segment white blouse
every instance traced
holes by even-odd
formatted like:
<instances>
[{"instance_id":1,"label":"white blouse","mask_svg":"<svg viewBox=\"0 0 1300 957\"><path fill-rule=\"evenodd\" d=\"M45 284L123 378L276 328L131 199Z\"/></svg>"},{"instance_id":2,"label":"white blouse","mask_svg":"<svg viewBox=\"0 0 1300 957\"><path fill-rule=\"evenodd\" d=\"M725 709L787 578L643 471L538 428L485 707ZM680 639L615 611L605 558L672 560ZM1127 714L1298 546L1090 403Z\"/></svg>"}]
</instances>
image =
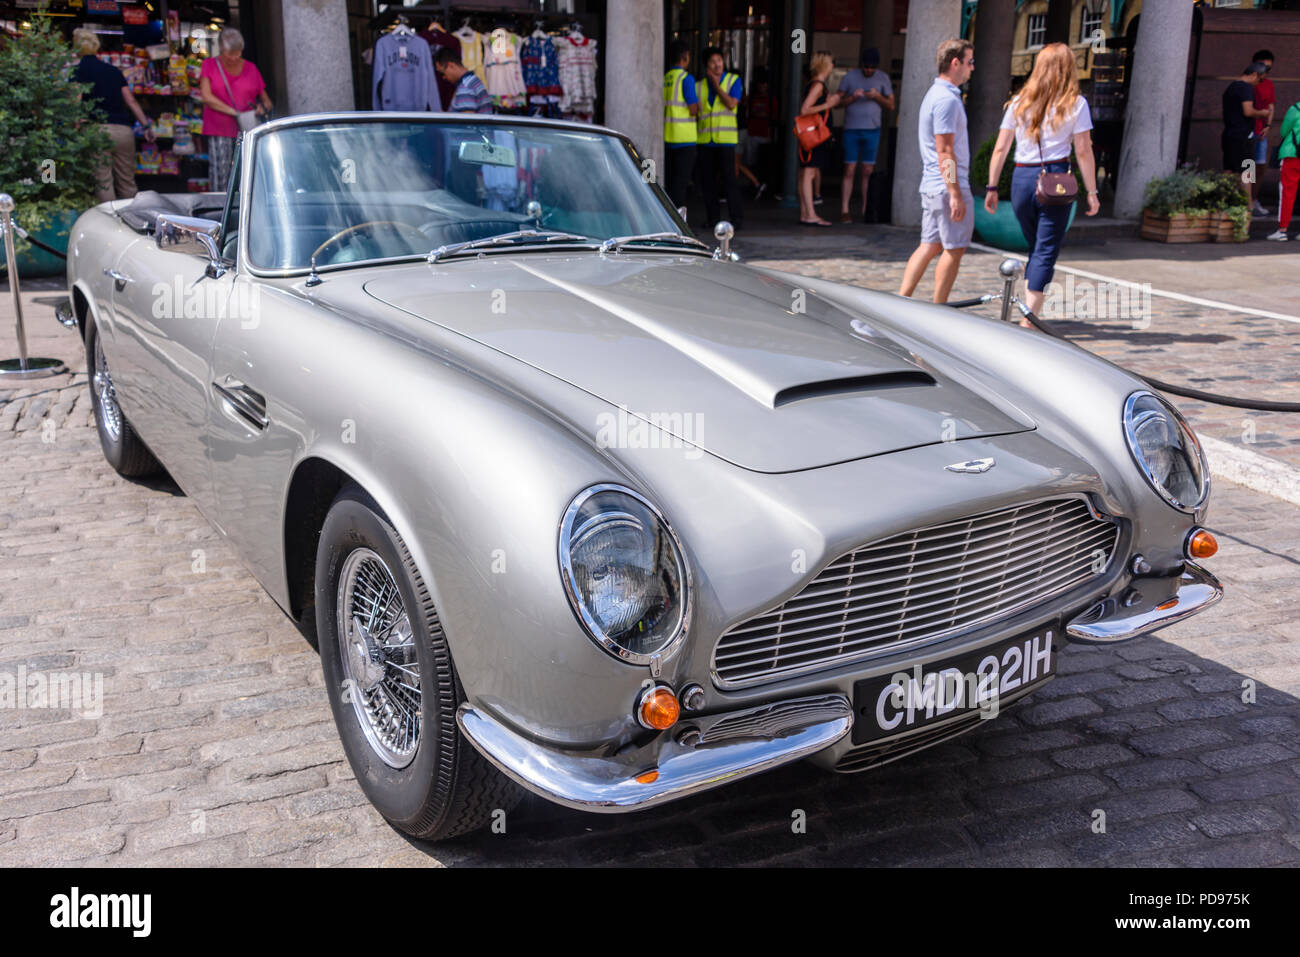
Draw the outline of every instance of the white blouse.
<instances>
[{"instance_id":1,"label":"white blouse","mask_svg":"<svg viewBox=\"0 0 1300 957\"><path fill-rule=\"evenodd\" d=\"M1019 97L1014 98L1007 107L1000 125L1002 129L1015 130L1016 146L1014 159L1016 163L1036 164L1042 161L1049 162L1068 158L1071 153L1073 136L1077 133L1091 130L1093 126L1087 100L1082 96L1078 96L1073 116L1057 128L1052 129L1052 120L1055 113L1054 109L1049 112L1041 132L1041 160L1038 139L1029 139L1026 127L1017 124L1014 112Z\"/></svg>"}]
</instances>

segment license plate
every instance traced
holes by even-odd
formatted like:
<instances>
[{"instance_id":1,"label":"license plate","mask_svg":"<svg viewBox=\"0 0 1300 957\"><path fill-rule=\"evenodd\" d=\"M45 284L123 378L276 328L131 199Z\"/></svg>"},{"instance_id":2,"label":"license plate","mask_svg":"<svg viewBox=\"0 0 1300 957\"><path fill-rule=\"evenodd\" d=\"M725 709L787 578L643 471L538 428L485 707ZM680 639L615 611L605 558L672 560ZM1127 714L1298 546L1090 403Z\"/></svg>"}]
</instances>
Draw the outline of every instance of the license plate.
<instances>
[{"instance_id":1,"label":"license plate","mask_svg":"<svg viewBox=\"0 0 1300 957\"><path fill-rule=\"evenodd\" d=\"M856 744L915 731L936 723L983 710L993 717L1003 701L1049 678L1055 670L1059 623L1053 623L1008 641L945 659L856 682L854 687L855 719L851 740Z\"/></svg>"}]
</instances>

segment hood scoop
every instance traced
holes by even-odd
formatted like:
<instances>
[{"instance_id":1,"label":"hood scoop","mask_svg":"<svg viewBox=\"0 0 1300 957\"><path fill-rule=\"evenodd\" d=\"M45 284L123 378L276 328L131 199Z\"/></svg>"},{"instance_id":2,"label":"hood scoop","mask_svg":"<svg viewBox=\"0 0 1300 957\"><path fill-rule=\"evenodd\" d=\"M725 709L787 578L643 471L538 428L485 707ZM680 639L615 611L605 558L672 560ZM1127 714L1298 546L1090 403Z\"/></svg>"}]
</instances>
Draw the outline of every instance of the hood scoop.
<instances>
[{"instance_id":1,"label":"hood scoop","mask_svg":"<svg viewBox=\"0 0 1300 957\"><path fill-rule=\"evenodd\" d=\"M837 396L862 395L891 389L918 386L933 386L937 384L932 376L922 371L899 371L821 381L787 387L777 392L773 399L773 408L779 408L785 405L807 399Z\"/></svg>"},{"instance_id":2,"label":"hood scoop","mask_svg":"<svg viewBox=\"0 0 1300 957\"><path fill-rule=\"evenodd\" d=\"M1033 429L1033 421L995 395L978 392L889 336L866 315L846 311L785 281L738 265L685 255L623 253L605 257L548 252L375 269L363 288L369 296L491 347L603 399L622 414L645 421L689 444L756 472L790 472L947 441ZM583 424L595 435L601 422Z\"/></svg>"}]
</instances>

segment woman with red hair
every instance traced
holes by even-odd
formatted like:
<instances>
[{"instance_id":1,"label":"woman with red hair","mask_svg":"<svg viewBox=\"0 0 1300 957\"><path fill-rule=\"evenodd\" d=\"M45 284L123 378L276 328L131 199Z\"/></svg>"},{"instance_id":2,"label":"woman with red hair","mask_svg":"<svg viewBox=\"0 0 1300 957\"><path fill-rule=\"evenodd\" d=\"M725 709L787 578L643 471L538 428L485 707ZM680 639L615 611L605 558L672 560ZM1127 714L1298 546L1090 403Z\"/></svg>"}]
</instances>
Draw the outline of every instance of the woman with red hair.
<instances>
[{"instance_id":1,"label":"woman with red hair","mask_svg":"<svg viewBox=\"0 0 1300 957\"><path fill-rule=\"evenodd\" d=\"M1094 216L1099 210L1095 162L1091 144L1091 115L1086 99L1080 94L1074 53L1062 42L1046 45L1038 55L1026 85L1007 104L991 160L984 206L991 213L996 211L998 182L1014 138L1016 167L1012 179L1012 205L1030 249L1025 274L1027 288L1026 303L1036 314L1040 311L1068 223L1072 205L1044 205L1036 197L1038 179L1042 173L1069 173L1072 147L1087 190L1087 215Z\"/></svg>"}]
</instances>

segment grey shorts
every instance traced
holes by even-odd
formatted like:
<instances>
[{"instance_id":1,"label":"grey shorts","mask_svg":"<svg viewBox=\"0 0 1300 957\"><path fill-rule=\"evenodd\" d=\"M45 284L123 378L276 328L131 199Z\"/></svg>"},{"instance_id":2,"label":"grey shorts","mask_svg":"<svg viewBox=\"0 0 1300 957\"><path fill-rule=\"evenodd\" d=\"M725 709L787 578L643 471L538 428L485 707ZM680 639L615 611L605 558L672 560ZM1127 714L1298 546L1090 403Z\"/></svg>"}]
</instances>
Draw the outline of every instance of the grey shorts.
<instances>
[{"instance_id":1,"label":"grey shorts","mask_svg":"<svg viewBox=\"0 0 1300 957\"><path fill-rule=\"evenodd\" d=\"M973 195L967 190L962 193L967 208L962 221L954 222L950 216L948 193L944 190L934 193L922 194L921 244L940 243L945 249L964 248L970 244L973 235L974 213Z\"/></svg>"}]
</instances>

